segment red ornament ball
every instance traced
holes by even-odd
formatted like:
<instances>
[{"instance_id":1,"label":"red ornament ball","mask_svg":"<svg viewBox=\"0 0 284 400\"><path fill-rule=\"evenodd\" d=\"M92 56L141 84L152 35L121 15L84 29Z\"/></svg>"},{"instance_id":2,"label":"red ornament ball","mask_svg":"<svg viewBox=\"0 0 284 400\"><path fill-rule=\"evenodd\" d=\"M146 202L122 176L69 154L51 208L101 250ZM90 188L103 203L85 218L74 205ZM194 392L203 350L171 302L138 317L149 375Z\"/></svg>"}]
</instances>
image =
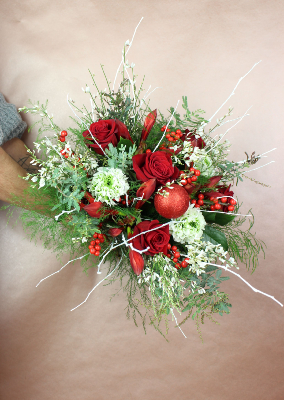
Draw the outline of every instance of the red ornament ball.
<instances>
[{"instance_id":1,"label":"red ornament ball","mask_svg":"<svg viewBox=\"0 0 284 400\"><path fill-rule=\"evenodd\" d=\"M189 206L189 200L190 202L189 196L187 192L184 188L177 184L171 184L170 187L163 187L160 192L155 195L154 200L154 205L158 213L162 216L169 219L177 218L183 215L187 210Z\"/></svg>"}]
</instances>

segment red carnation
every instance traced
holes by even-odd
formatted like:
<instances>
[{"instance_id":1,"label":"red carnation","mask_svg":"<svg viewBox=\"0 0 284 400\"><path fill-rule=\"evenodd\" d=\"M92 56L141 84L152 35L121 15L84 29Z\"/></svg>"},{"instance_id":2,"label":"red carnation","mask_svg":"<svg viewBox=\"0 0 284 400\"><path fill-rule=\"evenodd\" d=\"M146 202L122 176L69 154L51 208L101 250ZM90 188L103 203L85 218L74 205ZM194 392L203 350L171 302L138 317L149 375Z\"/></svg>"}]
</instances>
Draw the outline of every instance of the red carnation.
<instances>
[{"instance_id":1,"label":"red carnation","mask_svg":"<svg viewBox=\"0 0 284 400\"><path fill-rule=\"evenodd\" d=\"M175 180L179 175L179 171L177 167L173 166L171 156L170 154L162 151L156 151L158 152L150 153L138 154L132 157L133 163L133 168L136 174L137 179L143 182L145 182L151 179L156 178L158 184L165 185L167 182Z\"/></svg>"},{"instance_id":2,"label":"red carnation","mask_svg":"<svg viewBox=\"0 0 284 400\"><path fill-rule=\"evenodd\" d=\"M134 248L138 250L144 250L149 247L148 251L147 251L142 254L153 256L158 253L162 253L167 254L167 246L170 240L169 227L168 225L164 226L161 225L157 219L152 221L143 221L136 225L134 229L131 242ZM145 232L151 230L153 231L142 234L141 233ZM140 236L134 237L139 234Z\"/></svg>"},{"instance_id":3,"label":"red carnation","mask_svg":"<svg viewBox=\"0 0 284 400\"><path fill-rule=\"evenodd\" d=\"M101 146L104 151L108 146L111 142L114 147L116 147L121 137L129 140L133 143L132 139L125 124L118 120L111 119L109 120L100 120L90 125L89 130L83 132L83 136L88 140L87 146L93 148L95 152L102 155L104 154L100 147ZM100 146L96 143L92 137L93 134Z\"/></svg>"}]
</instances>

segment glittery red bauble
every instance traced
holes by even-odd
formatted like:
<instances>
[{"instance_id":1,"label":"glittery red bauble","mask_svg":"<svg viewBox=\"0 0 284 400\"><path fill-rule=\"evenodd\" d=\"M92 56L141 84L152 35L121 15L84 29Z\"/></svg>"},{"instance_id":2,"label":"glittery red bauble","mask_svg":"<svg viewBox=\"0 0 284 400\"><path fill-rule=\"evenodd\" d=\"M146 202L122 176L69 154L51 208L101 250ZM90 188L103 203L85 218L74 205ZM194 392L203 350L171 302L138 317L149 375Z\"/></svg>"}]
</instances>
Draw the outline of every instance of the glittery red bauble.
<instances>
[{"instance_id":1,"label":"glittery red bauble","mask_svg":"<svg viewBox=\"0 0 284 400\"><path fill-rule=\"evenodd\" d=\"M186 190L181 186L177 184L171 184L170 187L165 187L160 190L160 193L168 192L168 195L159 194L159 192L155 195L154 200L154 204L157 211L160 215L168 219L177 218L183 215L187 210L189 206L189 196Z\"/></svg>"}]
</instances>

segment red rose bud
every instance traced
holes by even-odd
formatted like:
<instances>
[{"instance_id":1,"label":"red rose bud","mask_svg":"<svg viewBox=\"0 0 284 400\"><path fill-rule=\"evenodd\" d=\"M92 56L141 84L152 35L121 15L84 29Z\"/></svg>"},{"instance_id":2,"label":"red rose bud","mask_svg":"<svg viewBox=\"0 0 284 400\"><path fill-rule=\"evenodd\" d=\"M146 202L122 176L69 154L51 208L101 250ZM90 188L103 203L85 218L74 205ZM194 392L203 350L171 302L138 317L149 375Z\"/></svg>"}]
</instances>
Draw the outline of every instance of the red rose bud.
<instances>
[{"instance_id":1,"label":"red rose bud","mask_svg":"<svg viewBox=\"0 0 284 400\"><path fill-rule=\"evenodd\" d=\"M108 230L108 234L113 237L116 237L120 235L122 231L122 229L118 228L112 228Z\"/></svg>"},{"instance_id":2,"label":"red rose bud","mask_svg":"<svg viewBox=\"0 0 284 400\"><path fill-rule=\"evenodd\" d=\"M101 212L99 212L99 210L103 204L102 202L92 202L84 207L84 210L92 217L96 218L100 218L101 216Z\"/></svg>"},{"instance_id":3,"label":"red rose bud","mask_svg":"<svg viewBox=\"0 0 284 400\"><path fill-rule=\"evenodd\" d=\"M146 118L144 123L144 127L142 131L141 140L142 141L146 141L147 138L156 120L157 114L157 109L154 109L156 110L150 112Z\"/></svg>"},{"instance_id":4,"label":"red rose bud","mask_svg":"<svg viewBox=\"0 0 284 400\"><path fill-rule=\"evenodd\" d=\"M156 188L156 178L151 178L153 179L150 179L146 182L143 183L137 191L136 194L137 197L142 197L143 195L143 200L138 200L135 206L136 209L139 209L151 196L154 192Z\"/></svg>"},{"instance_id":5,"label":"red rose bud","mask_svg":"<svg viewBox=\"0 0 284 400\"><path fill-rule=\"evenodd\" d=\"M140 275L142 272L144 268L144 260L141 254L131 249L129 253L130 263L133 270L136 275Z\"/></svg>"}]
</instances>

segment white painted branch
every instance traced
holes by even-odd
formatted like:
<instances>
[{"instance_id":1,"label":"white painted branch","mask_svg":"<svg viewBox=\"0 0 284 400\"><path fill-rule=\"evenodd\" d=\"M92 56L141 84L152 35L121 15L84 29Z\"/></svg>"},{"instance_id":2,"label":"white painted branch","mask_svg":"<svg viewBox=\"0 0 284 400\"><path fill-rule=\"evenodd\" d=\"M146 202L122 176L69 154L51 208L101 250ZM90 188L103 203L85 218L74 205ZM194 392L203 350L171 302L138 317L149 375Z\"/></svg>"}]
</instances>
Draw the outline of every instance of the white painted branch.
<instances>
[{"instance_id":1,"label":"white painted branch","mask_svg":"<svg viewBox=\"0 0 284 400\"><path fill-rule=\"evenodd\" d=\"M179 99L173 113L172 114L169 121L168 122L165 129L164 133L161 138L159 142L153 151L153 153L156 151L164 137L166 133L167 127L168 129L169 124L171 121L174 115L179 103Z\"/></svg>"},{"instance_id":2,"label":"white painted branch","mask_svg":"<svg viewBox=\"0 0 284 400\"><path fill-rule=\"evenodd\" d=\"M222 108L235 93L235 91L238 86L243 79L254 69L256 65L257 65L262 61L260 60L259 62L255 63L251 69L242 77L239 80L237 84L230 95L229 96L225 101L213 115L209 120L209 123L215 116Z\"/></svg>"},{"instance_id":3,"label":"white painted branch","mask_svg":"<svg viewBox=\"0 0 284 400\"><path fill-rule=\"evenodd\" d=\"M214 266L221 268L237 276L238 277L247 285L255 292L257 292L261 294L270 298L276 302L282 307L283 307L283 304L281 303L272 296L259 290L255 288L251 285L241 276L235 272L221 265L211 263L207 263Z\"/></svg>"},{"instance_id":4,"label":"white painted branch","mask_svg":"<svg viewBox=\"0 0 284 400\"><path fill-rule=\"evenodd\" d=\"M241 122L243 118L247 115L247 111L249 111L249 110L252 106L245 112L245 113L236 123L229 128L227 130L215 144L214 146L207 151L207 153L213 150L224 137L227 133L239 123Z\"/></svg>"},{"instance_id":5,"label":"white painted branch","mask_svg":"<svg viewBox=\"0 0 284 400\"><path fill-rule=\"evenodd\" d=\"M144 17L142 17L139 22L134 31L131 42L130 42L127 50L125 54L125 56L126 56L131 47L133 43L134 38L137 30ZM115 81L116 83L117 76L120 70L122 63L122 61L121 61L117 70L113 84L113 91L115 87Z\"/></svg>"},{"instance_id":6,"label":"white painted branch","mask_svg":"<svg viewBox=\"0 0 284 400\"><path fill-rule=\"evenodd\" d=\"M114 269L103 279L90 291L84 301L78 305L74 308L69 311L73 311L79 307L86 302L93 291L106 279L110 276L111 276L113 272L117 269L120 264L122 260L122 255L120 259L120 260Z\"/></svg>"},{"instance_id":7,"label":"white painted branch","mask_svg":"<svg viewBox=\"0 0 284 400\"><path fill-rule=\"evenodd\" d=\"M59 218L59 217L65 213L69 214L77 210L75 209L73 209L69 211L64 211L64 209L61 213L54 217L57 222Z\"/></svg>"},{"instance_id":8,"label":"white painted branch","mask_svg":"<svg viewBox=\"0 0 284 400\"><path fill-rule=\"evenodd\" d=\"M77 260L81 259L88 255L90 253L86 253L86 254L82 256L75 259L69 261L62 267L57 271L44 278L40 280L38 284L35 286L38 287L41 282L54 275L58 273L63 269L70 263Z\"/></svg>"},{"instance_id":9,"label":"white painted branch","mask_svg":"<svg viewBox=\"0 0 284 400\"><path fill-rule=\"evenodd\" d=\"M182 330L179 325L176 317L175 316L172 308L170 308L170 310L175 320L176 324L185 338L187 338L187 337Z\"/></svg>"},{"instance_id":10,"label":"white painted branch","mask_svg":"<svg viewBox=\"0 0 284 400\"><path fill-rule=\"evenodd\" d=\"M246 171L243 173L241 174L244 175L250 172L257 170L270 164L276 162L274 161L270 161L270 162L258 167L251 170Z\"/></svg>"}]
</instances>

